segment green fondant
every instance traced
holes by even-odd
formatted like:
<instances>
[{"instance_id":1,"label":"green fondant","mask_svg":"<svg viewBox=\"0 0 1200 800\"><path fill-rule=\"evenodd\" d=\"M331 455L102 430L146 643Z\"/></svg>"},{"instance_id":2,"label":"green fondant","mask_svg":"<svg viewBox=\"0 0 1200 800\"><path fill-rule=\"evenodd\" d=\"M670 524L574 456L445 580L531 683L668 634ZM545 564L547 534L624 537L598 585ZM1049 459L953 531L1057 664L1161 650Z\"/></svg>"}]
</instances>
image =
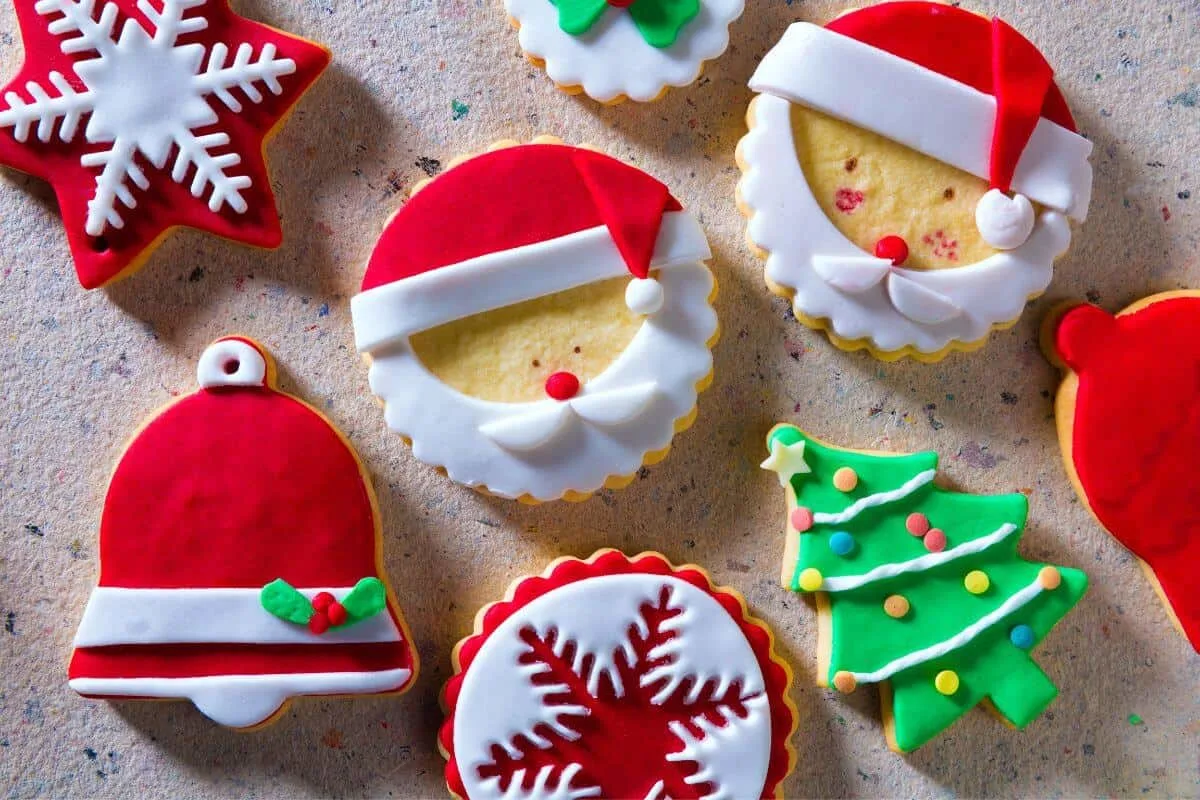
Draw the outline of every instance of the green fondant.
<instances>
[{"instance_id":1,"label":"green fondant","mask_svg":"<svg viewBox=\"0 0 1200 800\"><path fill-rule=\"evenodd\" d=\"M347 621L343 626L352 624L357 621L371 617L383 610L386 605L386 591L382 582L378 578L362 578L354 588L341 602L348 615Z\"/></svg>"},{"instance_id":2,"label":"green fondant","mask_svg":"<svg viewBox=\"0 0 1200 800\"><path fill-rule=\"evenodd\" d=\"M650 45L659 49L669 47L675 43L681 29L698 15L700 6L699 0L636 0L627 9L642 38ZM559 27L568 34L574 36L584 35L598 22L609 6L607 0L550 0L558 10Z\"/></svg>"},{"instance_id":3,"label":"green fondant","mask_svg":"<svg viewBox=\"0 0 1200 800\"><path fill-rule=\"evenodd\" d=\"M551 0L558 10L559 27L565 32L573 36L579 36L585 34L599 19L608 7L606 0Z\"/></svg>"},{"instance_id":4,"label":"green fondant","mask_svg":"<svg viewBox=\"0 0 1200 800\"><path fill-rule=\"evenodd\" d=\"M872 673L911 653L951 639L1033 583L1044 565L1020 559L1017 548L1029 507L1023 494L980 496L951 492L929 483L902 499L866 510L849 522L818 524L800 536L798 560L791 572L794 591L803 569L818 569L824 579L861 575L883 565L899 563L930 555L921 538L909 534L904 523L911 513L920 512L947 535L946 550L982 538L1010 523L1017 530L986 549L924 570L872 582L852 590L827 593L832 635L827 681L831 684L837 672ZM1041 592L955 650L892 674L894 740L901 750L910 751L933 738L983 699L990 699L1002 716L1019 728L1034 720L1053 698L1057 690L1025 651L1013 645L1008 634L1015 624L1029 624L1039 642L1085 592L1088 578L1078 570L1060 568L1061 586ZM937 468L936 452L897 456L849 451L822 444L790 426L780 426L768 437L790 444L806 440L805 457L813 472L791 478L797 504L819 513L839 513L860 498L897 489L918 474ZM949 698L936 691L933 678L942 670L954 670L960 678L960 689ZM831 534L844 530L856 538L856 548L845 557L836 556L828 546ZM860 478L857 487L847 494L833 487L833 474L841 467L852 467ZM910 603L910 612L900 620L889 617L882 607L891 594L902 594ZM972 596L962 583L967 573L978 568L991 580L987 591Z\"/></svg>"},{"instance_id":5,"label":"green fondant","mask_svg":"<svg viewBox=\"0 0 1200 800\"><path fill-rule=\"evenodd\" d=\"M308 623L314 612L311 604L308 598L282 579L276 579L262 588L260 598L263 608L273 615L291 623L304 625Z\"/></svg>"}]
</instances>

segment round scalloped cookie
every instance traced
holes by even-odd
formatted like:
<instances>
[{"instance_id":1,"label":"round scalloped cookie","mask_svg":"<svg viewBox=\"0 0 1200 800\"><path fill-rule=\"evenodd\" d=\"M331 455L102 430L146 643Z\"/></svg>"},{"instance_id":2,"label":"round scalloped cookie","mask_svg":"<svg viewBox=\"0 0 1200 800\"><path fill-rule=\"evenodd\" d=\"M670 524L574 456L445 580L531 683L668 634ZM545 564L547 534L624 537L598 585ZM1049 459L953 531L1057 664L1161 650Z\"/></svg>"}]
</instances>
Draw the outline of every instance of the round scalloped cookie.
<instances>
[{"instance_id":1,"label":"round scalloped cookie","mask_svg":"<svg viewBox=\"0 0 1200 800\"><path fill-rule=\"evenodd\" d=\"M661 553L644 553L631 558L615 550L601 550L586 561L566 557L553 562L542 575L516 580L502 601L484 607L476 617L475 632L456 646L453 656L455 672L441 695L448 716L439 736L450 794L470 800L515 800L538 797L741 798L776 797L796 758L789 741L798 721L797 712L788 697L791 671L774 651L772 636L765 624L751 617L740 594L714 584L697 566L673 567Z\"/></svg>"},{"instance_id":2,"label":"round scalloped cookie","mask_svg":"<svg viewBox=\"0 0 1200 800\"><path fill-rule=\"evenodd\" d=\"M484 154L456 159L442 175L421 184L381 235L352 309L357 349L369 358L371 390L384 401L386 424L410 442L417 458L444 470L452 480L496 495L531 502L584 499L599 489L626 486L640 467L663 459L674 436L695 419L698 392L709 384L718 325L712 302L717 286L705 262L711 255L699 224L656 178L608 156L545 136L526 146L503 141Z\"/></svg>"},{"instance_id":3,"label":"round scalloped cookie","mask_svg":"<svg viewBox=\"0 0 1200 800\"><path fill-rule=\"evenodd\" d=\"M629 99L640 102L651 102L661 97L669 88L687 86L698 79L705 62L721 55L729 45L729 26L742 15L745 0L551 0L504 0L511 23L519 30L519 43L527 59L547 72L558 88L570 94L583 93L604 104L614 104Z\"/></svg>"},{"instance_id":4,"label":"round scalloped cookie","mask_svg":"<svg viewBox=\"0 0 1200 800\"><path fill-rule=\"evenodd\" d=\"M766 262L766 281L771 290L791 300L798 320L825 333L842 350L864 349L886 362L906 357L928 362L981 347L992 330L1015 324L1028 300L1046 290L1055 262L1070 244L1070 219L1084 219L1091 194L1090 143L1079 134L1047 62L1031 43L1003 22L935 3L898 1L847 13L824 27L794 23L764 59L749 84L757 94L746 117L750 131L738 146L737 159L744 174L738 188L738 206L748 219L747 242Z\"/></svg>"}]
</instances>

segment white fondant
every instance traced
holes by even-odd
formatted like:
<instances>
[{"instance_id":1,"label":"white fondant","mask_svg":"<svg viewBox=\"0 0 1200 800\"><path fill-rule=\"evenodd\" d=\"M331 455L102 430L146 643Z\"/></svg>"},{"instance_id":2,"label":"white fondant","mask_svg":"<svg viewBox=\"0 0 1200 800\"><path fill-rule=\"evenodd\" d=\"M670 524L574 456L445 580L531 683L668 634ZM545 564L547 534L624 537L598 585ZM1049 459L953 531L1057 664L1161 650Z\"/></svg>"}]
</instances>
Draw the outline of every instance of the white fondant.
<instances>
[{"instance_id":1,"label":"white fondant","mask_svg":"<svg viewBox=\"0 0 1200 800\"><path fill-rule=\"evenodd\" d=\"M980 538L941 552L929 554L903 562L884 564L861 575L843 576L825 578L817 591L828 592L841 592L853 590L874 582L885 580L909 573L920 572L984 551L1007 538L1019 529L1014 525L1007 522L995 531Z\"/></svg>"},{"instance_id":2,"label":"white fondant","mask_svg":"<svg viewBox=\"0 0 1200 800\"><path fill-rule=\"evenodd\" d=\"M765 272L771 281L792 291L795 311L810 318L827 320L833 333L847 340L869 339L879 351L897 351L908 347L922 353L936 353L952 342L975 342L987 336L994 325L1017 319L1029 298L1044 291L1051 280L1054 259L1066 250L1071 238L1068 220L1058 212L1044 212L1029 239L1019 247L968 266L932 271L900 270L896 272L961 309L960 313L936 325L915 321L896 308L885 281L863 291L844 291L832 285L818 272L817 259L860 260L867 254L844 236L825 215L810 189L796 156L788 100L764 94L755 100L753 127L740 146L747 169L740 185L740 196L753 213L748 230L751 241L769 253Z\"/></svg>"},{"instance_id":3,"label":"white fondant","mask_svg":"<svg viewBox=\"0 0 1200 800\"><path fill-rule=\"evenodd\" d=\"M505 417L481 425L479 431L497 445L511 451L524 452L536 450L552 442L574 417L571 407L565 403L555 403L543 407L539 404L534 404L537 408L521 416Z\"/></svg>"},{"instance_id":4,"label":"white fondant","mask_svg":"<svg viewBox=\"0 0 1200 800\"><path fill-rule=\"evenodd\" d=\"M519 660L529 650L519 634L529 629L544 637L555 632L555 652L561 654L571 642L575 648L572 670L587 680L589 693L597 691L603 678L624 693L614 662L619 652L632 661L631 627L644 637L649 631L639 609L645 604L657 605L664 587L669 589L668 607L684 611L669 621L677 637L650 651L650 660L667 657L670 661L642 678L642 686L657 689L652 702L663 702L669 686L676 690L685 678L725 688L739 681L748 712L745 718L730 722L721 744L736 748L742 756L734 761L713 753L711 747L681 740L681 753L691 747L702 769L708 769L721 797L748 798L761 796L770 757L771 723L763 676L754 653L739 626L716 600L685 581L669 576L630 574L586 579L558 588L522 607L491 633L468 666L454 710L453 751L469 798L530 798L527 793L501 794L494 779L480 780L479 769L491 762L491 749L499 744L511 757L519 757L518 736L544 749L554 744L534 730L541 725L577 736L570 720L587 715L587 708L546 705L543 698L566 687L535 687L530 677L547 669L540 665L523 665Z\"/></svg>"},{"instance_id":5,"label":"white fondant","mask_svg":"<svg viewBox=\"0 0 1200 800\"><path fill-rule=\"evenodd\" d=\"M1042 593L1044 589L1037 579L1011 596L1000 606L967 627L958 634L934 645L912 652L891 662L876 670L869 672L851 672L858 683L877 683L883 681L904 670L941 657L968 644L982 633L1026 605Z\"/></svg>"},{"instance_id":6,"label":"white fondant","mask_svg":"<svg viewBox=\"0 0 1200 800\"><path fill-rule=\"evenodd\" d=\"M357 350L369 353L415 333L476 314L557 293L599 281L629 275L629 270L606 226L598 226L577 233L464 261L370 289L352 298L351 309ZM650 267L656 269L671 268L709 259L711 255L704 232L692 214L684 211L664 213Z\"/></svg>"},{"instance_id":7,"label":"white fondant","mask_svg":"<svg viewBox=\"0 0 1200 800\"><path fill-rule=\"evenodd\" d=\"M986 180L990 177L990 149L996 117L996 99L969 86L874 47L810 23L795 23L789 27L778 44L766 55L750 81L750 89L819 110L876 133ZM1040 120L1017 165L1012 187L1023 195L1080 221L1086 218L1092 188L1091 141L1044 118Z\"/></svg>"},{"instance_id":8,"label":"white fondant","mask_svg":"<svg viewBox=\"0 0 1200 800\"><path fill-rule=\"evenodd\" d=\"M890 260L863 255L838 258L819 256L812 257L813 271L830 285L842 291L855 294L864 292L878 285L892 273L893 265Z\"/></svg>"},{"instance_id":9,"label":"white fondant","mask_svg":"<svg viewBox=\"0 0 1200 800\"><path fill-rule=\"evenodd\" d=\"M625 297L627 306L635 313L648 316L660 310L664 301L662 284L652 278L642 279L635 278L628 284Z\"/></svg>"},{"instance_id":10,"label":"white fondant","mask_svg":"<svg viewBox=\"0 0 1200 800\"><path fill-rule=\"evenodd\" d=\"M776 472L781 486L789 489L791 478L797 474L809 474L813 471L804 459L806 441L802 439L791 445L787 445L777 438L771 441L770 456L759 465L762 469Z\"/></svg>"},{"instance_id":11,"label":"white fondant","mask_svg":"<svg viewBox=\"0 0 1200 800\"><path fill-rule=\"evenodd\" d=\"M480 426L480 432L501 447L512 451L529 452L550 444L575 421L604 428L610 428L634 422L651 407L660 394L654 381L628 387L606 391L591 391L566 401L547 400L529 404L531 409L519 416L507 417Z\"/></svg>"},{"instance_id":12,"label":"white fondant","mask_svg":"<svg viewBox=\"0 0 1200 800\"><path fill-rule=\"evenodd\" d=\"M70 687L80 694L93 697L188 699L206 716L220 724L237 728L251 727L268 719L291 697L303 696L382 693L400 689L411 679L411 669L394 669L385 671L212 676L177 678L74 678L69 681Z\"/></svg>"},{"instance_id":13,"label":"white fondant","mask_svg":"<svg viewBox=\"0 0 1200 800\"><path fill-rule=\"evenodd\" d=\"M936 469L932 469L917 474L896 489L864 496L853 503L842 511L834 513L818 512L813 515L814 524L840 525L851 521L864 511L902 500L932 482L936 476Z\"/></svg>"},{"instance_id":14,"label":"white fondant","mask_svg":"<svg viewBox=\"0 0 1200 800\"><path fill-rule=\"evenodd\" d=\"M609 476L632 474L642 465L646 453L666 448L674 437L676 421L691 413L696 404L697 384L712 371L712 357L708 344L717 331L717 317L709 302L714 284L712 274L703 263L674 265L657 273L665 291L664 308L644 321L629 345L605 371L585 384L579 398L653 383L658 388L656 399L632 420L617 426L569 424L554 435L554 445L516 452L479 433L487 425L492 432L501 421L521 420L551 401L532 403L500 403L469 397L445 385L424 367L405 338L371 350L370 387L384 402L388 427L411 439L416 458L444 469L452 480L471 486L485 486L494 494L511 498L528 494L539 500L552 500L571 490L584 493L598 490ZM367 338L386 342L372 325L361 329ZM355 329L360 329L359 307L355 309ZM526 423L513 422L514 429Z\"/></svg>"},{"instance_id":15,"label":"white fondant","mask_svg":"<svg viewBox=\"0 0 1200 800\"><path fill-rule=\"evenodd\" d=\"M937 292L908 276L914 273L894 269L888 279L887 286L888 296L896 310L914 322L926 325L936 325L950 321L961 314L962 310L951 298Z\"/></svg>"},{"instance_id":16,"label":"white fondant","mask_svg":"<svg viewBox=\"0 0 1200 800\"><path fill-rule=\"evenodd\" d=\"M1036 212L1028 198L1020 194L1010 197L998 189L991 189L983 196L976 207L976 224L984 241L994 248L1001 250L1012 250L1024 243L1032 233L1036 222Z\"/></svg>"},{"instance_id":17,"label":"white fondant","mask_svg":"<svg viewBox=\"0 0 1200 800\"><path fill-rule=\"evenodd\" d=\"M235 114L243 109L231 90L237 87L253 104L263 101L260 85L277 95L283 91L279 79L296 71L294 60L277 58L275 46L266 43L255 60L251 45L241 44L232 62L227 64L228 47L218 42L208 53L207 67L201 71L206 53L204 44L178 44L178 37L205 29L209 23L203 15L187 16L191 10L203 6L207 0L162 0L161 9L149 0L139 0L138 7L154 32L132 17L126 20L116 41L113 36L119 8L113 3L93 0L37 0L35 11L49 19L47 30L59 39L63 54L95 53L95 57L72 64L86 91L76 93L57 72L47 77L60 96L53 97L35 81L25 86L33 102L25 102L16 91L5 94L6 109L0 109L0 128L12 126L16 140L25 141L35 121L39 141L48 142L59 119L58 140L72 142L83 116L89 115L84 134L88 143L108 145L82 156L81 165L99 169L85 224L87 234L98 237L107 228L123 228L125 211L138 205L131 186L145 191L152 182L134 159L139 153L157 169L164 169L173 146L177 151L170 178L180 184L191 171L190 191L195 198L207 194L212 212L228 207L241 214L249 207L241 192L251 185L251 178L228 171L242 160L237 153L213 153L231 142L228 135L220 131L196 134L220 121L207 99L214 96Z\"/></svg>"},{"instance_id":18,"label":"white fondant","mask_svg":"<svg viewBox=\"0 0 1200 800\"><path fill-rule=\"evenodd\" d=\"M702 737L695 736L681 723L673 723L671 729L683 744L682 749L667 756L670 761L689 761L701 764L702 768L684 781L692 785L711 783L715 786L714 790L702 796L699 800L741 800L741 796L731 792L721 779L723 775L734 774L741 770L747 761L752 762L761 755L756 751L757 743L754 738L745 736L740 728L740 720L727 708L722 712L723 722L719 725L702 716L692 720L703 731ZM769 713L768 700L764 694L747 701L746 705L757 713Z\"/></svg>"},{"instance_id":19,"label":"white fondant","mask_svg":"<svg viewBox=\"0 0 1200 800\"><path fill-rule=\"evenodd\" d=\"M623 95L635 101L647 102L657 98L664 88L684 86L694 82L700 74L703 62L718 57L728 46L728 28L743 12L744 0L702 0L698 15L682 28L675 43L661 50L646 43L625 9L609 8L591 30L580 36L572 36L559 27L557 7L548 0L505 0L505 11L520 25L519 42L523 51L545 62L547 75L561 86L580 86L587 95L600 102L607 102Z\"/></svg>"},{"instance_id":20,"label":"white fondant","mask_svg":"<svg viewBox=\"0 0 1200 800\"><path fill-rule=\"evenodd\" d=\"M242 386L253 387L266 385L267 367L266 360L256 348L244 341L235 339L222 339L207 347L202 354L197 367L197 378L199 385L203 388L230 386Z\"/></svg>"},{"instance_id":21,"label":"white fondant","mask_svg":"<svg viewBox=\"0 0 1200 800\"><path fill-rule=\"evenodd\" d=\"M386 610L352 625L327 630L324 634L314 634L304 625L295 624L276 617L263 608L259 589L220 588L136 589L100 586L91 595L75 638L74 647L93 647L113 645L197 643L290 644L332 644L400 641L401 633ZM341 601L354 587L299 588L308 599L323 591L331 593Z\"/></svg>"},{"instance_id":22,"label":"white fondant","mask_svg":"<svg viewBox=\"0 0 1200 800\"><path fill-rule=\"evenodd\" d=\"M598 787L583 785L571 785L579 780L577 776L582 769L581 765L573 763L564 768L560 779L551 787L555 767L549 765L541 768L533 777L533 785L529 788L525 788L527 769L519 769L514 772L507 790L500 790L500 778L494 777L484 783L486 797L494 797L500 800L577 800L599 796L602 790Z\"/></svg>"}]
</instances>

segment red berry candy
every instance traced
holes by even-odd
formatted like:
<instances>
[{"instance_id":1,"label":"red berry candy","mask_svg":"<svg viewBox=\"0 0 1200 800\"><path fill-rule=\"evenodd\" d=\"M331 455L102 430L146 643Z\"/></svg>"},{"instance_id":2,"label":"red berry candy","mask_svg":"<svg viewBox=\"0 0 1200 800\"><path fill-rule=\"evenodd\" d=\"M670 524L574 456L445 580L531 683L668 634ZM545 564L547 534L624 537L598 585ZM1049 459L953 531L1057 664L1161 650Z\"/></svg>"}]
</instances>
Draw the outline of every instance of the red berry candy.
<instances>
[{"instance_id":1,"label":"red berry candy","mask_svg":"<svg viewBox=\"0 0 1200 800\"><path fill-rule=\"evenodd\" d=\"M333 602L326 611L326 616L330 625L335 626L339 626L345 623L349 615L343 605L337 602Z\"/></svg>"},{"instance_id":2,"label":"red berry candy","mask_svg":"<svg viewBox=\"0 0 1200 800\"><path fill-rule=\"evenodd\" d=\"M891 261L894 266L902 266L909 256L909 249L905 240L901 236L891 235L882 238L876 243L875 253L876 257Z\"/></svg>"},{"instance_id":3,"label":"red berry candy","mask_svg":"<svg viewBox=\"0 0 1200 800\"><path fill-rule=\"evenodd\" d=\"M308 627L311 632L318 635L323 634L330 626L330 621L324 612L318 611L309 619Z\"/></svg>"},{"instance_id":4,"label":"red berry candy","mask_svg":"<svg viewBox=\"0 0 1200 800\"><path fill-rule=\"evenodd\" d=\"M320 592L312 599L311 604L314 609L319 612L325 612L330 606L336 602L336 598L329 592Z\"/></svg>"},{"instance_id":5,"label":"red berry candy","mask_svg":"<svg viewBox=\"0 0 1200 800\"><path fill-rule=\"evenodd\" d=\"M545 386L546 393L553 399L561 401L569 400L579 392L580 384L578 377L569 372L557 372L547 378Z\"/></svg>"}]
</instances>

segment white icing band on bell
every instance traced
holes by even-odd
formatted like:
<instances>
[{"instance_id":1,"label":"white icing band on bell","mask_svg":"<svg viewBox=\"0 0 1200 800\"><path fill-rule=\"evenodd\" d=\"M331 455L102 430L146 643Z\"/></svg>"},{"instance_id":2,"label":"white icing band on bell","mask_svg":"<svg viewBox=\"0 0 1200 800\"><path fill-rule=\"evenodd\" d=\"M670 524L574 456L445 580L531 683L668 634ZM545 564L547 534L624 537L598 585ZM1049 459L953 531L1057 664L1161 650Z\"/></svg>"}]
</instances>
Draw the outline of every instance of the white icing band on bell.
<instances>
[{"instance_id":1,"label":"white icing band on bell","mask_svg":"<svg viewBox=\"0 0 1200 800\"><path fill-rule=\"evenodd\" d=\"M976 208L976 225L985 242L998 250L1013 250L1025 243L1032 233L1036 222L1036 214L1032 204L1028 198L1020 194L1011 197L997 189L993 189L984 194Z\"/></svg>"},{"instance_id":2,"label":"white icing band on bell","mask_svg":"<svg viewBox=\"0 0 1200 800\"><path fill-rule=\"evenodd\" d=\"M996 98L907 60L811 23L795 23L789 27L778 44L766 55L748 84L755 92L772 95L818 110L897 142L985 180L990 180L990 151L983 144L992 140L997 111ZM1088 160L1094 145L1089 140L1045 118L1040 119L1017 165L1011 188L1039 203L1062 212L1081 222L1086 218L1092 190L1092 170Z\"/></svg>"},{"instance_id":3,"label":"white icing band on bell","mask_svg":"<svg viewBox=\"0 0 1200 800\"><path fill-rule=\"evenodd\" d=\"M640 315L647 316L657 313L662 307L664 302L664 295L662 285L652 278L641 279L635 278L627 286L625 297L627 308Z\"/></svg>"},{"instance_id":4,"label":"white icing band on bell","mask_svg":"<svg viewBox=\"0 0 1200 800\"><path fill-rule=\"evenodd\" d=\"M631 274L606 226L598 226L572 234L463 261L370 289L352 298L351 307L357 350L368 353L421 331L473 315L572 289L576 287ZM663 269L706 261L712 256L699 221L687 211L664 213L650 268Z\"/></svg>"},{"instance_id":5,"label":"white icing band on bell","mask_svg":"<svg viewBox=\"0 0 1200 800\"><path fill-rule=\"evenodd\" d=\"M265 358L259 350L245 340L237 339L222 339L206 348L199 361L197 369L197 378L199 385L204 388L240 386L245 387L266 386L267 364Z\"/></svg>"}]
</instances>

